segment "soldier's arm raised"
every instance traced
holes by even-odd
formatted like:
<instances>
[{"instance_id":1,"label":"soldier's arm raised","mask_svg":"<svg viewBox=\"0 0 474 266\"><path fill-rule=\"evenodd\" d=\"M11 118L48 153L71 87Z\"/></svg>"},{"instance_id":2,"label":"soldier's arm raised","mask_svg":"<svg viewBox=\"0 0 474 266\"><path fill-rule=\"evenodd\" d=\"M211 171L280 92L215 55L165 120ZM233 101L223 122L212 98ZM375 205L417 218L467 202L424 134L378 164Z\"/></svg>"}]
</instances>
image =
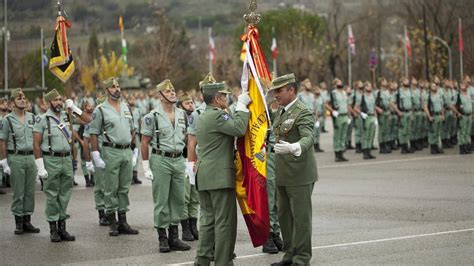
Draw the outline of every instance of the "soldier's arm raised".
<instances>
[{"instance_id":1,"label":"soldier's arm raised","mask_svg":"<svg viewBox=\"0 0 474 266\"><path fill-rule=\"evenodd\" d=\"M312 148L314 143L313 128L315 123L314 118L310 112L306 110L305 110L300 113L300 115L296 121L300 135L300 139L298 141L300 144L302 152L304 152Z\"/></svg>"},{"instance_id":2,"label":"soldier's arm raised","mask_svg":"<svg viewBox=\"0 0 474 266\"><path fill-rule=\"evenodd\" d=\"M217 127L219 131L227 135L236 137L240 137L244 135L247 128L250 115L250 112L237 111L234 118L231 118L230 115L223 111L219 113L217 119L216 117L217 123Z\"/></svg>"}]
</instances>

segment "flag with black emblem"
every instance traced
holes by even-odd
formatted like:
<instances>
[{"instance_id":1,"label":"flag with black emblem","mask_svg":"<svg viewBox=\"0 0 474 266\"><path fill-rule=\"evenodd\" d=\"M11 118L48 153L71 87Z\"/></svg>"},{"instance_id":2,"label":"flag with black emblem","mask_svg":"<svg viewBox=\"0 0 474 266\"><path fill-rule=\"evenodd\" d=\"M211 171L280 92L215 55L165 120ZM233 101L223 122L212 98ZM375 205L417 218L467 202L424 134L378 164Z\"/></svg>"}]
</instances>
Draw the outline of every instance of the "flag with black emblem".
<instances>
[{"instance_id":1,"label":"flag with black emblem","mask_svg":"<svg viewBox=\"0 0 474 266\"><path fill-rule=\"evenodd\" d=\"M75 66L72 54L68 44L67 33L67 28L70 28L71 26L70 22L65 19L61 14L57 18L55 29L55 35L51 47L51 56L49 62L49 67L50 71L64 83L69 79L75 70Z\"/></svg>"}]
</instances>

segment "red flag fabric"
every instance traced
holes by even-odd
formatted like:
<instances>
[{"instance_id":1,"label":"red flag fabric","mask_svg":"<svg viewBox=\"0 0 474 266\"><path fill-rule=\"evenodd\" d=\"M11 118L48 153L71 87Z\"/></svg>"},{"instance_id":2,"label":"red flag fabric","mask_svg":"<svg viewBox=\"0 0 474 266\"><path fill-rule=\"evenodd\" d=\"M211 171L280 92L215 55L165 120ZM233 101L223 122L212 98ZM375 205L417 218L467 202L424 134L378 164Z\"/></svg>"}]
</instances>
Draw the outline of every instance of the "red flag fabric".
<instances>
[{"instance_id":1,"label":"red flag fabric","mask_svg":"<svg viewBox=\"0 0 474 266\"><path fill-rule=\"evenodd\" d=\"M212 64L215 64L216 62L216 51L215 44L214 40L212 36L212 31L213 30L209 29L209 56L212 62Z\"/></svg>"},{"instance_id":2,"label":"red flag fabric","mask_svg":"<svg viewBox=\"0 0 474 266\"><path fill-rule=\"evenodd\" d=\"M411 44L408 31L406 31L405 34L405 44L407 52L408 57L410 58L412 55L412 51Z\"/></svg>"},{"instance_id":3,"label":"red flag fabric","mask_svg":"<svg viewBox=\"0 0 474 266\"><path fill-rule=\"evenodd\" d=\"M461 19L459 19L458 28L458 39L459 43L458 44L460 53L464 51L464 47L462 33L462 24Z\"/></svg>"},{"instance_id":4,"label":"red flag fabric","mask_svg":"<svg viewBox=\"0 0 474 266\"><path fill-rule=\"evenodd\" d=\"M271 52L272 50L272 57L273 59L277 59L277 53L278 55L277 46L276 38L274 36L272 39Z\"/></svg>"},{"instance_id":5,"label":"red flag fabric","mask_svg":"<svg viewBox=\"0 0 474 266\"><path fill-rule=\"evenodd\" d=\"M351 54L354 55L356 54L355 39L353 34L351 25L348 25L348 43Z\"/></svg>"}]
</instances>

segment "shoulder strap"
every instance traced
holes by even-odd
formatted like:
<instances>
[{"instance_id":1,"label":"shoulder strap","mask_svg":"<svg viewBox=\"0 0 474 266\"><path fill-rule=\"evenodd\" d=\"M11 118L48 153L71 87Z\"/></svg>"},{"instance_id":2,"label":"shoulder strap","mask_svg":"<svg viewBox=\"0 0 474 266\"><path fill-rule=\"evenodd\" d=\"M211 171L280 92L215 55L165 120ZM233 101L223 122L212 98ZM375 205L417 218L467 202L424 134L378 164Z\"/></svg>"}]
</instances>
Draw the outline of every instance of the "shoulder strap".
<instances>
[{"instance_id":1,"label":"shoulder strap","mask_svg":"<svg viewBox=\"0 0 474 266\"><path fill-rule=\"evenodd\" d=\"M101 114L102 129L103 134L109 143L113 143L112 142L110 138L107 133L106 128L105 120L104 117L104 113L102 107L103 106L99 106L99 110Z\"/></svg>"},{"instance_id":2,"label":"shoulder strap","mask_svg":"<svg viewBox=\"0 0 474 266\"><path fill-rule=\"evenodd\" d=\"M52 152L51 139L52 138L51 131L50 117L46 115L47 122L48 136L48 148L50 152Z\"/></svg>"},{"instance_id":3,"label":"shoulder strap","mask_svg":"<svg viewBox=\"0 0 474 266\"><path fill-rule=\"evenodd\" d=\"M9 126L11 133L12 138L14 146L14 150L15 154L17 150L16 138L16 134L13 127L10 116L8 116L6 117L9 124Z\"/></svg>"},{"instance_id":4,"label":"shoulder strap","mask_svg":"<svg viewBox=\"0 0 474 266\"><path fill-rule=\"evenodd\" d=\"M153 112L155 127L156 144L156 149L159 150L160 143L159 139L160 133L158 120L159 118L157 116L157 112Z\"/></svg>"}]
</instances>

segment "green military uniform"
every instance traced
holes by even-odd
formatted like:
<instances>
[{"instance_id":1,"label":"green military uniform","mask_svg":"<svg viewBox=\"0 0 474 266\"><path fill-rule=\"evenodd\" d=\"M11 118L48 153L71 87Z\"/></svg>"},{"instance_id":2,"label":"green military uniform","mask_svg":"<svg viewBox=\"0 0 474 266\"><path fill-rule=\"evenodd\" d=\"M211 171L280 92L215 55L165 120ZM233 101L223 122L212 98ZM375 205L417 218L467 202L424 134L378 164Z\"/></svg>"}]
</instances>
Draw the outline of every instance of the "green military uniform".
<instances>
[{"instance_id":1,"label":"green military uniform","mask_svg":"<svg viewBox=\"0 0 474 266\"><path fill-rule=\"evenodd\" d=\"M421 143L423 128L423 118L425 114L423 111L421 90L417 87L412 88L412 93L413 115L413 119L411 128L410 145L418 150L422 150L422 143Z\"/></svg>"},{"instance_id":2,"label":"green military uniform","mask_svg":"<svg viewBox=\"0 0 474 266\"><path fill-rule=\"evenodd\" d=\"M376 117L375 102L375 98L373 93L367 94L369 93L364 93L361 100L361 107L360 105L361 112L367 115L365 119L361 117L363 121L362 122L362 149L364 152L364 159L374 158L376 157L371 156L370 151L372 148L375 135L377 119Z\"/></svg>"},{"instance_id":3,"label":"green military uniform","mask_svg":"<svg viewBox=\"0 0 474 266\"><path fill-rule=\"evenodd\" d=\"M411 134L412 114L413 103L412 102L411 90L408 88L403 88L403 87L398 90L396 97L396 101L394 103L403 115L399 118L400 120L398 133L398 137L399 143L402 147L402 152L408 151L408 147L410 139Z\"/></svg>"},{"instance_id":4,"label":"green military uniform","mask_svg":"<svg viewBox=\"0 0 474 266\"><path fill-rule=\"evenodd\" d=\"M322 132L326 132L325 124L326 120L326 113L324 108L324 111L321 117L321 130ZM321 96L323 103L327 103L325 102L329 101L328 91L324 89L325 90L321 89Z\"/></svg>"},{"instance_id":5,"label":"green military uniform","mask_svg":"<svg viewBox=\"0 0 474 266\"><path fill-rule=\"evenodd\" d=\"M104 169L101 168L96 165L94 161L93 162L95 167L94 168L94 179L95 177L94 195L95 209L98 211L103 211L105 212L104 190L105 180L104 173ZM84 134L83 137L85 138L89 138L90 140L90 124L89 124L85 126ZM98 142L99 152L102 152L103 135L98 135L97 138L98 138Z\"/></svg>"},{"instance_id":6,"label":"green military uniform","mask_svg":"<svg viewBox=\"0 0 474 266\"><path fill-rule=\"evenodd\" d=\"M474 116L473 115L471 120L473 121L472 123L471 130L471 151L474 151L474 120ZM471 104L473 107L474 110L474 86L470 86L468 89L468 92L470 96L471 102Z\"/></svg>"},{"instance_id":7,"label":"green military uniform","mask_svg":"<svg viewBox=\"0 0 474 266\"><path fill-rule=\"evenodd\" d=\"M380 153L391 153L390 140L391 142L390 135L390 105L389 107L390 99L390 92L385 88L382 89L379 89L376 93L376 106L382 110L382 112L378 114L377 118L378 120L378 138Z\"/></svg>"},{"instance_id":8,"label":"green military uniform","mask_svg":"<svg viewBox=\"0 0 474 266\"><path fill-rule=\"evenodd\" d=\"M352 133L354 129L354 140L357 148L356 152L360 152L359 149L361 148L362 138L363 122L361 117L359 116L358 116L354 118L352 123L348 125L348 129L347 134L346 141L348 148L351 144L352 138ZM351 94L348 98L349 104L353 108L356 106L360 106L363 93L363 91L356 89L354 89Z\"/></svg>"},{"instance_id":9,"label":"green military uniform","mask_svg":"<svg viewBox=\"0 0 474 266\"><path fill-rule=\"evenodd\" d=\"M424 112L423 111L422 118L422 130L421 132L423 148L428 146L428 136L430 129L430 124L428 120L427 114ZM422 106L423 106L427 105L429 96L429 88L425 88L421 93L422 102Z\"/></svg>"},{"instance_id":10,"label":"green military uniform","mask_svg":"<svg viewBox=\"0 0 474 266\"><path fill-rule=\"evenodd\" d=\"M399 118L397 114L394 110L391 110L391 114L389 119L390 123L389 130L391 132L390 137L390 141L392 149L393 150L397 149L398 145L395 143L398 141L399 123ZM391 90L390 91L390 101L392 102L396 102L397 96L397 91Z\"/></svg>"},{"instance_id":11,"label":"green military uniform","mask_svg":"<svg viewBox=\"0 0 474 266\"><path fill-rule=\"evenodd\" d=\"M467 91L466 95L465 93L459 92L456 102L456 106L459 113L461 113L461 117L459 117L458 139L458 143L461 150L461 154L471 154L470 148L471 142L470 135L471 137L472 120L472 116L473 108L470 97Z\"/></svg>"},{"instance_id":12,"label":"green military uniform","mask_svg":"<svg viewBox=\"0 0 474 266\"><path fill-rule=\"evenodd\" d=\"M216 265L233 265L232 259L236 238L237 216L236 195L235 188L236 182L235 177L236 171L234 161L234 138L243 136L247 128L250 113L237 110L233 117L223 110L213 106L208 105L205 110L197 119L196 131L197 143L199 143L199 159L197 163L196 182L201 208L199 242L196 260L196 265L210 265L210 260L215 246L214 256ZM228 93L223 83L206 84L202 88L204 94Z\"/></svg>"},{"instance_id":13,"label":"green military uniform","mask_svg":"<svg viewBox=\"0 0 474 266\"><path fill-rule=\"evenodd\" d=\"M320 137L322 129L323 122L325 119L325 115L324 100L322 96L315 96L314 107L314 108L316 115L317 122L319 122L319 127L318 125L317 127L315 123L315 140L314 139L316 153L317 152L321 152L324 150L321 150L320 145Z\"/></svg>"},{"instance_id":14,"label":"green military uniform","mask_svg":"<svg viewBox=\"0 0 474 266\"><path fill-rule=\"evenodd\" d=\"M347 132L348 122L349 117L348 114L348 97L344 90L334 89L330 93L330 98L329 102L334 110L338 112L338 115L335 119L333 116L333 125L334 129L333 138L333 148L335 152L341 152L345 151L346 147L345 143L346 143Z\"/></svg>"},{"instance_id":15,"label":"green military uniform","mask_svg":"<svg viewBox=\"0 0 474 266\"><path fill-rule=\"evenodd\" d=\"M444 113L444 119L442 123L441 137L443 146L443 148L451 148L450 141L453 129L453 126L455 122L454 117L454 115L452 111L449 107L455 104L453 97L452 90L448 87L444 87L446 88L439 88L439 91L443 98L445 112Z\"/></svg>"},{"instance_id":16,"label":"green military uniform","mask_svg":"<svg viewBox=\"0 0 474 266\"><path fill-rule=\"evenodd\" d=\"M278 153L278 143L276 146L276 178L278 205L278 213L284 245L283 249L285 253L283 257L282 262L291 264L292 263L299 265L309 265L312 254L311 246L312 226L312 209L311 196L314 185L318 178L313 146L313 137L314 117L306 107L298 99L284 107L280 107L273 124L276 137L276 142L285 141L292 144L298 143L300 147L300 152L299 156L289 153ZM272 83L272 89L279 89L295 81L294 74L288 75L276 78ZM339 106L339 110L343 113L342 102L347 104L347 101L342 101ZM347 120L345 122L347 126Z\"/></svg>"},{"instance_id":17,"label":"green military uniform","mask_svg":"<svg viewBox=\"0 0 474 266\"><path fill-rule=\"evenodd\" d=\"M442 115L442 111L444 103L443 98L439 91L435 93L431 92L429 96L428 95L427 106L428 110L433 119L430 121L429 142L432 148L438 149L438 147L441 135L442 123L443 118Z\"/></svg>"}]
</instances>

